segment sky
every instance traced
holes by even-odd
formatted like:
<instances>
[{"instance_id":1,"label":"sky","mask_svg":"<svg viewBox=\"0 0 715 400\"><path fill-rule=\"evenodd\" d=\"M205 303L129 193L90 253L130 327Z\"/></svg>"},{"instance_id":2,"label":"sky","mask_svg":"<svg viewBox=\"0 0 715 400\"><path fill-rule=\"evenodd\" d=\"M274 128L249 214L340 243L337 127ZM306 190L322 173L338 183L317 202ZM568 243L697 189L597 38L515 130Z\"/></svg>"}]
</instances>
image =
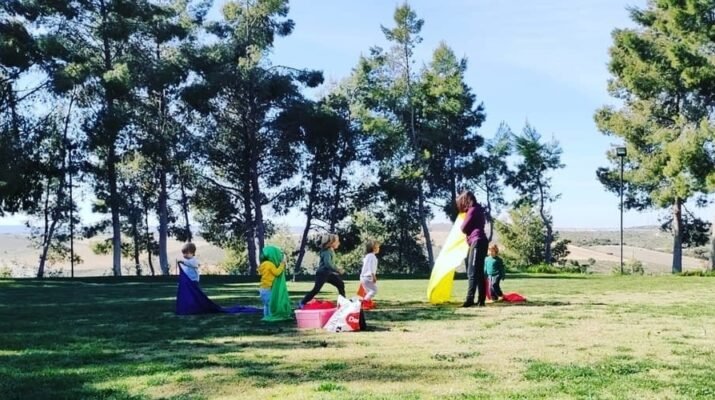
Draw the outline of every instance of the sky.
<instances>
[{"instance_id":1,"label":"sky","mask_svg":"<svg viewBox=\"0 0 715 400\"><path fill-rule=\"evenodd\" d=\"M605 104L617 104L607 93L609 49L612 42L611 33L615 28L633 27L628 14L628 7L644 7L647 0L528 0L411 0L410 4L425 22L422 31L423 41L415 53L421 64L429 62L433 50L444 40L459 56L469 60L465 79L485 106L487 117L479 132L486 138L492 137L503 120L515 131L520 131L528 120L546 139L555 138L563 149L564 168L553 174L553 190L562 197L552 205L555 226L563 228L618 228L620 220L617 195L605 192L594 173L598 167L607 165L605 152L619 141L598 132L593 119L594 111ZM379 0L292 0L290 15L296 25L292 36L278 40L273 55L273 63L323 70L327 81L337 81L348 75L361 54L367 54L371 46L389 47L379 26L393 27L392 14L401 1ZM625 211L624 226L655 225L661 212L640 213ZM715 206L695 212L710 221ZM445 217L436 211L436 221L445 221Z\"/></svg>"},{"instance_id":2,"label":"sky","mask_svg":"<svg viewBox=\"0 0 715 400\"><path fill-rule=\"evenodd\" d=\"M553 173L553 191L562 195L551 207L555 227L607 229L619 227L618 197L614 194L605 192L595 176L596 168L607 165L605 153L612 146L618 144L617 138L603 136L594 125L593 114L601 106L615 103L606 90L609 74L606 67L613 28L633 27L626 8L645 6L647 0L440 0L411 0L410 4L425 22L422 32L423 41L415 52L420 65L429 62L433 50L444 40L459 56L468 59L467 82L485 107L487 119L478 132L486 138L492 138L502 120L519 132L527 121L547 139L556 138L563 150L562 160L566 167ZM289 16L296 24L293 34L277 40L272 56L273 64L323 70L327 82L337 81L349 75L361 54L366 54L373 45L388 47L380 28L381 24L391 28L394 9L402 2L387 0L291 0ZM626 210L624 217L625 227L657 224L662 211L641 213ZM304 218L296 211L277 219L279 223L295 225ZM691 206L691 210L707 220L711 220L715 207L698 210ZM22 216L0 218L0 225L21 224ZM446 218L438 210L434 222L445 222ZM88 204L83 204L83 214L88 217ZM211 14L217 16L220 0Z\"/></svg>"}]
</instances>

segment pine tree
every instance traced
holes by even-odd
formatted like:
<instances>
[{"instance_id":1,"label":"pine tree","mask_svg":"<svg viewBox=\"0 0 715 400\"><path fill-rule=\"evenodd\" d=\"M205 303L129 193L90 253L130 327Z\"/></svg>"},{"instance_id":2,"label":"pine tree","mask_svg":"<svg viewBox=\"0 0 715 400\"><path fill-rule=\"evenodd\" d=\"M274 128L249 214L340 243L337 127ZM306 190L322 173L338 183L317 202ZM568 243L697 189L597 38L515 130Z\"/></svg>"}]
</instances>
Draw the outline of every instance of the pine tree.
<instances>
[{"instance_id":1,"label":"pine tree","mask_svg":"<svg viewBox=\"0 0 715 400\"><path fill-rule=\"evenodd\" d=\"M714 157L712 150L713 132L712 116L714 93L712 83L715 79L715 66L707 49L712 42L712 16L715 11L715 1L688 0L684 1L663 0L649 3L645 9L631 9L631 18L639 27L635 29L618 29L614 31L609 68L613 78L609 86L610 93L622 102L622 108L604 107L597 111L595 118L600 130L605 134L622 138L627 149L624 179L627 183L628 197L627 207L644 209L649 207L669 208L672 216L673 254L672 272L677 273L682 270L683 205L693 196L715 188ZM613 191L616 187L618 158L612 151L607 155L614 165L611 169L599 169L599 177L606 187Z\"/></svg>"}]
</instances>

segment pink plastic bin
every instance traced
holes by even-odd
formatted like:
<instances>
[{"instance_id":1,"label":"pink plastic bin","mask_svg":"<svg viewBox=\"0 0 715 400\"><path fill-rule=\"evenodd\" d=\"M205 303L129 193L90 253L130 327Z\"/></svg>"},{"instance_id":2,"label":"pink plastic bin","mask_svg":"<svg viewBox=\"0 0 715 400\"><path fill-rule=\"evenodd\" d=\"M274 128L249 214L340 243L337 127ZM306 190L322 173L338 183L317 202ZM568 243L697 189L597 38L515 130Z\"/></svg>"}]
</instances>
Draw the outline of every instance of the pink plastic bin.
<instances>
[{"instance_id":1,"label":"pink plastic bin","mask_svg":"<svg viewBox=\"0 0 715 400\"><path fill-rule=\"evenodd\" d=\"M319 329L323 327L335 312L338 308L332 308L330 309L300 310L295 310L298 329Z\"/></svg>"}]
</instances>

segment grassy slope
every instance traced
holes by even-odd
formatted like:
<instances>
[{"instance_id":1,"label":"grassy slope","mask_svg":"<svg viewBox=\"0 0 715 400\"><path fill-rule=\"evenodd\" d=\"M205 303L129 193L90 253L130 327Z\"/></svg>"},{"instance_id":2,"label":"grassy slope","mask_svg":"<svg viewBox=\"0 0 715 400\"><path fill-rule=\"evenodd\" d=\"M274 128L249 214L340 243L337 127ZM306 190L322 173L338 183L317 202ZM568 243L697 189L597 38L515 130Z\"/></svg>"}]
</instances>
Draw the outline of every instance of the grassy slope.
<instances>
[{"instance_id":1,"label":"grassy slope","mask_svg":"<svg viewBox=\"0 0 715 400\"><path fill-rule=\"evenodd\" d=\"M369 332L342 334L295 331L293 323L265 324L256 316L217 315L178 317L173 314L174 283L33 281L0 281L0 392L3 399L152 398L199 399L219 398L344 399L488 399L510 398L529 399L588 398L711 399L715 394L715 306L715 279L691 277L523 276L505 280L503 289L522 293L532 300L524 306L493 304L484 309L459 309L455 305L433 306L423 303L426 281L380 281L379 309L368 313ZM222 304L258 304L255 285L217 280L205 284L210 296ZM309 282L289 285L295 300L310 287ZM465 291L464 280L455 284L455 294ZM356 290L355 282L349 282L348 291Z\"/></svg>"}]
</instances>

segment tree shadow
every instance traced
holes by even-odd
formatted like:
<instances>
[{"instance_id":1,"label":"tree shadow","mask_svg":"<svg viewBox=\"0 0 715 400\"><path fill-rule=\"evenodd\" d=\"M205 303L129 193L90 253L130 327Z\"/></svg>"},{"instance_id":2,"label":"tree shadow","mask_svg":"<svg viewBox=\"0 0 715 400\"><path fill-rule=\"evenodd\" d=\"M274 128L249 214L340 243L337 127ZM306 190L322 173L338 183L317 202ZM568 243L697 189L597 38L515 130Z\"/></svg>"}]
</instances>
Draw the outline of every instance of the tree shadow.
<instances>
[{"instance_id":1,"label":"tree shadow","mask_svg":"<svg viewBox=\"0 0 715 400\"><path fill-rule=\"evenodd\" d=\"M291 350L347 347L350 342L339 336L320 332L298 330L294 321L262 322L260 314L212 314L189 316L175 316L176 282L91 283L24 281L4 286L0 293L0 330L3 334L0 348L0 397L15 399L109 398L116 399L145 399L141 388L134 392L116 382L126 378L145 376L153 385L180 384L187 374L203 369L221 367L231 368L257 386L265 385L268 380L280 384L326 380L352 381L362 379L380 382L413 380L415 374L428 374L429 370L399 364L389 365L389 370L377 371L370 360L365 365L345 366L339 363L312 365L309 361L292 363L282 359L256 360L243 354L258 349ZM385 301L379 302L378 309L366 313L368 332L390 332L392 323L407 321L474 319L477 315L456 312L457 307L428 305L422 302ZM233 286L228 289L207 284L203 289L222 305L257 305L259 300L254 286ZM181 387L186 396L197 388ZM299 298L299 293L293 293L293 302Z\"/></svg>"},{"instance_id":2,"label":"tree shadow","mask_svg":"<svg viewBox=\"0 0 715 400\"><path fill-rule=\"evenodd\" d=\"M574 304L570 302L558 301L528 300L523 302L516 302L512 303L503 301L501 302L489 304L488 306L501 307L540 307L569 306Z\"/></svg>"},{"instance_id":3,"label":"tree shadow","mask_svg":"<svg viewBox=\"0 0 715 400\"><path fill-rule=\"evenodd\" d=\"M446 321L471 319L475 317L474 315L456 312L459 308L457 304L445 303L447 304L434 305L423 302L405 302L385 301L381 300L376 309L366 312L366 317L368 324L372 321L383 322L431 321L440 320Z\"/></svg>"}]
</instances>

